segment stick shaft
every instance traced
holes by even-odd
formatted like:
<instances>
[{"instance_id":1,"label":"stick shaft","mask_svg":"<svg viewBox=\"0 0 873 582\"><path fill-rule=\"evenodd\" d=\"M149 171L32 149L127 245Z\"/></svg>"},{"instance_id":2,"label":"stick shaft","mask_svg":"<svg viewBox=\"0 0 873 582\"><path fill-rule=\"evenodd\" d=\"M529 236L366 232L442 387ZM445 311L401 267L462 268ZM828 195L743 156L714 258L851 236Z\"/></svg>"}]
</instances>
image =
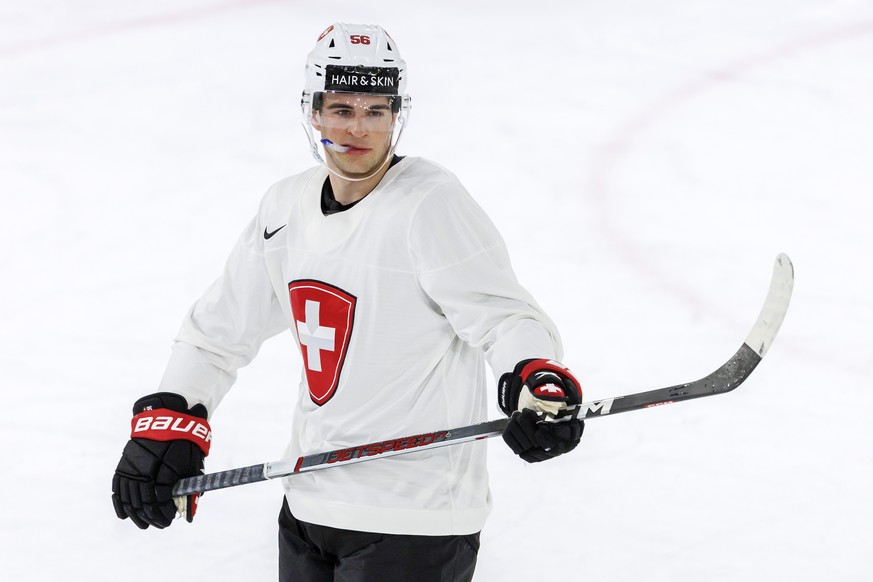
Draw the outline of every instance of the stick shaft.
<instances>
[{"instance_id":1,"label":"stick shaft","mask_svg":"<svg viewBox=\"0 0 873 582\"><path fill-rule=\"evenodd\" d=\"M746 340L733 356L714 372L694 382L580 404L577 418L586 419L647 408L729 392L741 384L752 372L761 360L777 334L786 313L792 292L794 279L793 265L786 255L780 254L776 260L770 285L761 313ZM502 434L509 420L505 418L457 428L437 431L374 442L369 444L302 456L297 459L287 459L183 479L175 484L172 494L176 497L345 465L486 439Z\"/></svg>"}]
</instances>

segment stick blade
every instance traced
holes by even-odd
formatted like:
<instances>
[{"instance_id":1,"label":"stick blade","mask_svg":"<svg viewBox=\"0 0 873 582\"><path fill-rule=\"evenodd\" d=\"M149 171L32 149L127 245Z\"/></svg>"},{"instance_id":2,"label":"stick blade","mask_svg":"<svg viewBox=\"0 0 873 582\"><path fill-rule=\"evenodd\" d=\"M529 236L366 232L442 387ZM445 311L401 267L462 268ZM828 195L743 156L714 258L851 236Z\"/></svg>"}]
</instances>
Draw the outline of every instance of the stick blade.
<instances>
[{"instance_id":1,"label":"stick blade","mask_svg":"<svg viewBox=\"0 0 873 582\"><path fill-rule=\"evenodd\" d=\"M794 267L787 254L781 253L777 256L774 266L770 287L762 309L756 322L744 343L747 345L761 357L765 355L777 334L787 312L794 286Z\"/></svg>"}]
</instances>

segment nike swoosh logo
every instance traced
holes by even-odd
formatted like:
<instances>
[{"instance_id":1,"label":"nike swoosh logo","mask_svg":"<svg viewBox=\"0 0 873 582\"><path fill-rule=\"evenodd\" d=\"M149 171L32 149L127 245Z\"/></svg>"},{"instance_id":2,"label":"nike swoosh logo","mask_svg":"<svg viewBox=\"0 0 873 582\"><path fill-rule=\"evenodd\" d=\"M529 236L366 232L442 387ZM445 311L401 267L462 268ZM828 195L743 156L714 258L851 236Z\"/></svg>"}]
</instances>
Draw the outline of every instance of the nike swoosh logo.
<instances>
[{"instance_id":1,"label":"nike swoosh logo","mask_svg":"<svg viewBox=\"0 0 873 582\"><path fill-rule=\"evenodd\" d=\"M271 232L268 232L267 228L265 228L264 233L264 240L268 240L285 227L287 225L283 225Z\"/></svg>"}]
</instances>

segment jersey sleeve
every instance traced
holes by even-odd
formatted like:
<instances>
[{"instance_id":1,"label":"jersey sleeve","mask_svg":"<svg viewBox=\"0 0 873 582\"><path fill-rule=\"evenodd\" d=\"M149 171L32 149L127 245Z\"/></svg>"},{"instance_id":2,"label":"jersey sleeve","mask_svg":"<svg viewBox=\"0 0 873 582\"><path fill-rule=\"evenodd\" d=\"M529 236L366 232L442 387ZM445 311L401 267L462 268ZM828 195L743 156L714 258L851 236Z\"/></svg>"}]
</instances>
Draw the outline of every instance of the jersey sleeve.
<instances>
[{"instance_id":1,"label":"jersey sleeve","mask_svg":"<svg viewBox=\"0 0 873 582\"><path fill-rule=\"evenodd\" d=\"M424 292L447 319L456 334L471 346L482 349L495 376L511 370L519 360L534 357L559 359L563 356L560 335L552 321L519 282L512 268L504 241L489 218L459 183L448 183L433 190L426 196L415 212L409 234L410 250L420 286Z\"/></svg>"},{"instance_id":2,"label":"jersey sleeve","mask_svg":"<svg viewBox=\"0 0 873 582\"><path fill-rule=\"evenodd\" d=\"M235 245L227 260L222 274L189 310L176 337L172 353L160 385L160 390L177 393L186 397L190 406L202 402L211 414L235 381L237 370L251 362L265 340L277 334L288 327L277 297L271 285L263 254L262 225L256 216L247 226Z\"/></svg>"}]
</instances>

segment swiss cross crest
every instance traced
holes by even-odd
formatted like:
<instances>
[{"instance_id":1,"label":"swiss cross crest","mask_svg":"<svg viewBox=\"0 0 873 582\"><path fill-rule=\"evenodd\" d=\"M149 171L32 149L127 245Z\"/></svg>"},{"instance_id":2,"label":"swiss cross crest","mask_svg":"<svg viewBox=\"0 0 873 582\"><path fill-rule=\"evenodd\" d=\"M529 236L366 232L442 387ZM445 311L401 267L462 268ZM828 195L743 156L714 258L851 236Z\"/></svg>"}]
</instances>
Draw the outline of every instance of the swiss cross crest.
<instances>
[{"instance_id":1,"label":"swiss cross crest","mask_svg":"<svg viewBox=\"0 0 873 582\"><path fill-rule=\"evenodd\" d=\"M356 301L356 297L334 286L316 280L299 280L288 283L292 315L295 322L294 328L302 354L305 372L311 400L320 407L332 398L337 388L352 332Z\"/></svg>"}]
</instances>

